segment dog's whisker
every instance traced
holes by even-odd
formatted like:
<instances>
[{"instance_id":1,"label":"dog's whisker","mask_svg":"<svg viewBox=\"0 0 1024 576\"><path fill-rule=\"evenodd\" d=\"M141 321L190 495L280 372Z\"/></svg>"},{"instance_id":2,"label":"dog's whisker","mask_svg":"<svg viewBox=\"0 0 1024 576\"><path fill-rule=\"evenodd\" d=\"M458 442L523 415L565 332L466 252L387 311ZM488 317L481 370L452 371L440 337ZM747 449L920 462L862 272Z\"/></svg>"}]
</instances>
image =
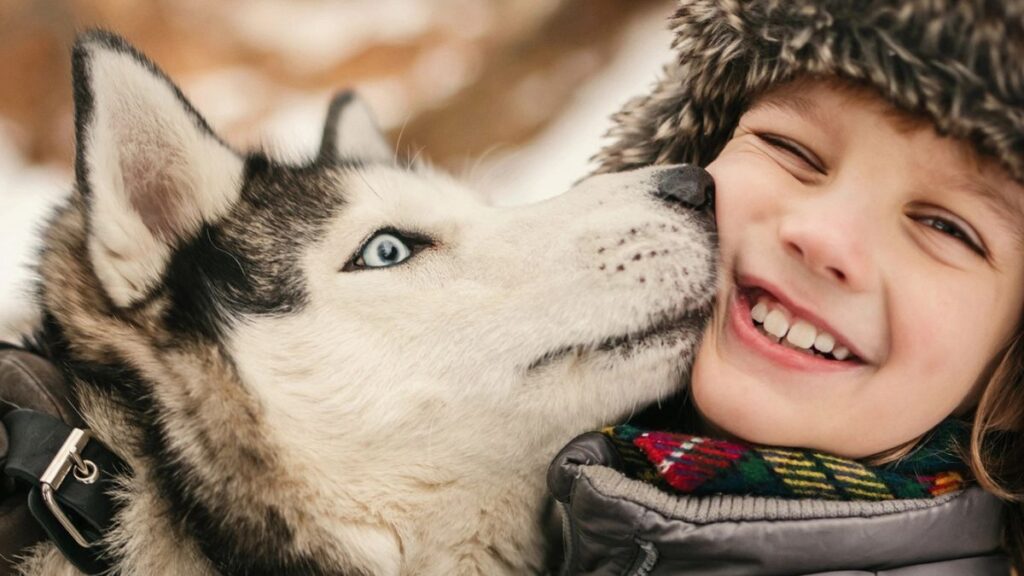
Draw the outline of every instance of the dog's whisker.
<instances>
[{"instance_id":1,"label":"dog's whisker","mask_svg":"<svg viewBox=\"0 0 1024 576\"><path fill-rule=\"evenodd\" d=\"M227 255L235 262L243 276L247 276L247 272L241 261L238 259L236 255L218 245L214 240L209 229L207 229L205 234L211 246L217 250Z\"/></svg>"},{"instance_id":2,"label":"dog's whisker","mask_svg":"<svg viewBox=\"0 0 1024 576\"><path fill-rule=\"evenodd\" d=\"M406 128L411 118L411 114L407 114L404 119L398 134L396 140L394 147L394 152L393 163L398 166L399 163L399 153L403 135Z\"/></svg>"},{"instance_id":3,"label":"dog's whisker","mask_svg":"<svg viewBox=\"0 0 1024 576\"><path fill-rule=\"evenodd\" d=\"M496 170L498 166L494 163L484 164L489 161L491 156L508 147L508 145L501 143L495 143L487 148L473 161L471 166L463 172L463 177L470 181L481 185L485 185L489 178L490 174L478 180L477 175L480 167L486 165L489 172Z\"/></svg>"},{"instance_id":4,"label":"dog's whisker","mask_svg":"<svg viewBox=\"0 0 1024 576\"><path fill-rule=\"evenodd\" d=\"M407 165L407 169L414 169L416 166L424 149L424 146L419 146L412 157L409 161Z\"/></svg>"},{"instance_id":5,"label":"dog's whisker","mask_svg":"<svg viewBox=\"0 0 1024 576\"><path fill-rule=\"evenodd\" d=\"M363 171L356 171L362 181L366 184L367 188L380 200L383 201L383 197L373 186L362 172Z\"/></svg>"}]
</instances>

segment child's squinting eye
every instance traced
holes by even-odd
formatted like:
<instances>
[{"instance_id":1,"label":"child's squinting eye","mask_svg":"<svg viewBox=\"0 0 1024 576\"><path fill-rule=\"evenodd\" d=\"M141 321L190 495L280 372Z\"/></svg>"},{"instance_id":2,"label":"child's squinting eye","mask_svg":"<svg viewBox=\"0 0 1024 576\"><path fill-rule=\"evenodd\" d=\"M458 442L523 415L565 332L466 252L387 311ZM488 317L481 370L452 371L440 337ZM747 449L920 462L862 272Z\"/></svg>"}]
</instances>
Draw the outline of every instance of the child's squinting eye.
<instances>
[{"instance_id":1,"label":"child's squinting eye","mask_svg":"<svg viewBox=\"0 0 1024 576\"><path fill-rule=\"evenodd\" d=\"M787 138L769 133L757 133L756 136L774 148L781 150L797 158L815 171L823 175L827 173L823 162L812 152L801 145Z\"/></svg>"},{"instance_id":2,"label":"child's squinting eye","mask_svg":"<svg viewBox=\"0 0 1024 576\"><path fill-rule=\"evenodd\" d=\"M986 256L985 250L966 232L959 226L949 220L935 216L923 216L915 218L919 221L940 232L956 239L961 242L974 252L983 257Z\"/></svg>"}]
</instances>

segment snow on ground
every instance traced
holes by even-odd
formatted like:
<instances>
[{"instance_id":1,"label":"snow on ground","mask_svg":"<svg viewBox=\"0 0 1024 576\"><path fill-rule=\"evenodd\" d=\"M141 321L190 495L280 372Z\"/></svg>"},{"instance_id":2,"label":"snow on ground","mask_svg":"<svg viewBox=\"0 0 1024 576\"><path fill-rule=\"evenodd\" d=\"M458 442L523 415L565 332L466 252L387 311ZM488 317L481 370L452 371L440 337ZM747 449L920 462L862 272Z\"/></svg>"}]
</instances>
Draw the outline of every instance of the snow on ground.
<instances>
[{"instance_id":1,"label":"snow on ground","mask_svg":"<svg viewBox=\"0 0 1024 576\"><path fill-rule=\"evenodd\" d=\"M671 56L670 46L671 38L663 8L658 7L636 17L627 30L622 49L605 72L580 89L569 109L526 147L506 153L492 160L486 160L467 177L481 190L486 190L496 205L513 205L538 201L566 192L573 183L593 170L590 160L600 149L606 132L611 126L610 115L619 110L631 97L648 92Z\"/></svg>"},{"instance_id":2,"label":"snow on ground","mask_svg":"<svg viewBox=\"0 0 1024 576\"><path fill-rule=\"evenodd\" d=\"M0 245L3 255L0 259L0 341L14 341L36 322L35 307L31 305L33 276L31 268L39 231L54 204L65 197L69 190L70 175L58 169L26 165L16 145L16 134L7 122L0 118L0 222Z\"/></svg>"}]
</instances>

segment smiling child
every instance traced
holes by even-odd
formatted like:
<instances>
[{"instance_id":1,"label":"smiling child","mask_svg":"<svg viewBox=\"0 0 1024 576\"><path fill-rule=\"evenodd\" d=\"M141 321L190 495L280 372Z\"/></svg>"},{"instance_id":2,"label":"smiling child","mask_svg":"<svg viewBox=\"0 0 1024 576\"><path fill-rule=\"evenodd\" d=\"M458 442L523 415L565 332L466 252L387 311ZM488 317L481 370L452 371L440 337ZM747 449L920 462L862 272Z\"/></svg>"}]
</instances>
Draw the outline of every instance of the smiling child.
<instances>
[{"instance_id":1,"label":"smiling child","mask_svg":"<svg viewBox=\"0 0 1024 576\"><path fill-rule=\"evenodd\" d=\"M565 574L768 574L1003 575L1024 570L1024 73L1024 0L683 0L673 20L678 56L649 94L631 101L616 117L612 143L599 155L601 173L683 161L704 167L716 181L716 218L720 251L716 304L685 386L686 410L667 424L667 432L626 425L576 439L554 462L548 481L565 514Z\"/></svg>"}]
</instances>

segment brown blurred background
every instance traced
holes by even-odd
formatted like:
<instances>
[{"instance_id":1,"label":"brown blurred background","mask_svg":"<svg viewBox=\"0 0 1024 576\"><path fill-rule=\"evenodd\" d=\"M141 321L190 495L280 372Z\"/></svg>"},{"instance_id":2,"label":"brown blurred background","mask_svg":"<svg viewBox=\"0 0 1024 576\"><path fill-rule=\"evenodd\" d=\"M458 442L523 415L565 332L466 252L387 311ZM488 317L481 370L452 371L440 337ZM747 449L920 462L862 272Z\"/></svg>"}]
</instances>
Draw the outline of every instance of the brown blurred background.
<instances>
[{"instance_id":1,"label":"brown blurred background","mask_svg":"<svg viewBox=\"0 0 1024 576\"><path fill-rule=\"evenodd\" d=\"M97 25L120 33L163 67L225 138L241 147L267 139L261 129L272 122L303 121L302 108L325 103L334 89L358 86L395 137L401 132L403 147L420 151L441 166L458 169L468 160L497 148L522 146L571 104L575 90L603 71L622 46L627 28L638 18L663 20L672 11L669 0L147 0L0 0L0 115L10 122L17 146L28 162L67 164L72 156L69 50L77 31Z\"/></svg>"}]
</instances>

